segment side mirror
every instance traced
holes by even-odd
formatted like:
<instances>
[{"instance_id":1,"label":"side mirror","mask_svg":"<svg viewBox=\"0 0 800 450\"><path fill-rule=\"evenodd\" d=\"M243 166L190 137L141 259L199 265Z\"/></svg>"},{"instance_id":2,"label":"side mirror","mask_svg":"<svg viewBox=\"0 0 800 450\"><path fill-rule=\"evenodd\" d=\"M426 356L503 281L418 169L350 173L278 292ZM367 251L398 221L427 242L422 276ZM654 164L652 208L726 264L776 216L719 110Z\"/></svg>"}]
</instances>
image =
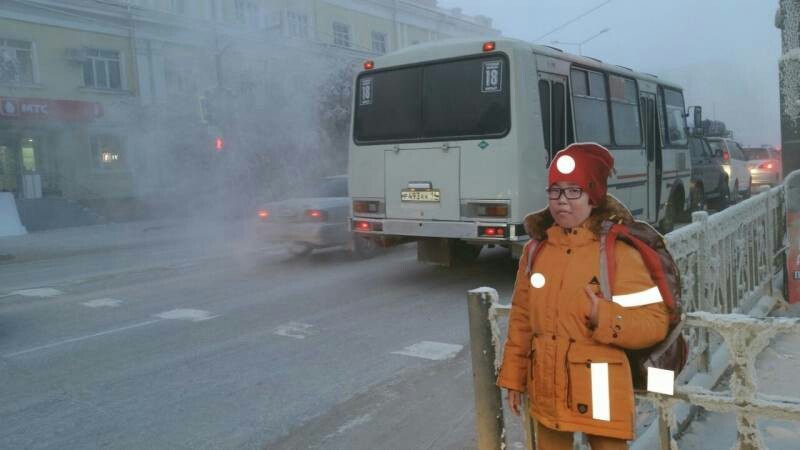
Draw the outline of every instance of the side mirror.
<instances>
[{"instance_id":1,"label":"side mirror","mask_svg":"<svg viewBox=\"0 0 800 450\"><path fill-rule=\"evenodd\" d=\"M696 129L702 129L702 107L700 106L695 106L691 109L693 109L693 118L694 122L693 127Z\"/></svg>"}]
</instances>

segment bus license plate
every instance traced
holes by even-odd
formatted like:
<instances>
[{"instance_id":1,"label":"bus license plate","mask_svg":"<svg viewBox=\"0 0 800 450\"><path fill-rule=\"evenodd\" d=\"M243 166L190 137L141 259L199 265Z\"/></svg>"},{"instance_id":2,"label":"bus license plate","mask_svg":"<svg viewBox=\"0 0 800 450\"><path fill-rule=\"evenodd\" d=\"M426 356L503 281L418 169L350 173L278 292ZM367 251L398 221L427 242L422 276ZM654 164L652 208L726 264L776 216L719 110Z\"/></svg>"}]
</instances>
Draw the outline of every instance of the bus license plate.
<instances>
[{"instance_id":1,"label":"bus license plate","mask_svg":"<svg viewBox=\"0 0 800 450\"><path fill-rule=\"evenodd\" d=\"M401 190L401 201L408 202L440 202L440 190Z\"/></svg>"}]
</instances>

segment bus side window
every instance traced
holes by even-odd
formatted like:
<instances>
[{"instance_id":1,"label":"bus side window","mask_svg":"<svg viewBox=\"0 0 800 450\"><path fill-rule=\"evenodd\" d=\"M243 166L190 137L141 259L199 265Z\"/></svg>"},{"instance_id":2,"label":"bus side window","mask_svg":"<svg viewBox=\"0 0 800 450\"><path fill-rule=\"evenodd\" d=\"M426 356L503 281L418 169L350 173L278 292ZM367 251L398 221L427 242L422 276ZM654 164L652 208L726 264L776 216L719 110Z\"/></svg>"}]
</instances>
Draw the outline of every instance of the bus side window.
<instances>
[{"instance_id":1,"label":"bus side window","mask_svg":"<svg viewBox=\"0 0 800 450\"><path fill-rule=\"evenodd\" d=\"M565 84L561 82L543 79L539 81L539 90L541 111L543 132L545 147L549 156L547 160L551 160L555 153L566 147L568 135L568 109Z\"/></svg>"},{"instance_id":2,"label":"bus side window","mask_svg":"<svg viewBox=\"0 0 800 450\"><path fill-rule=\"evenodd\" d=\"M557 152L566 147L566 128L565 87L563 83L557 82L552 82L552 136L553 153Z\"/></svg>"},{"instance_id":3,"label":"bus side window","mask_svg":"<svg viewBox=\"0 0 800 450\"><path fill-rule=\"evenodd\" d=\"M608 94L604 74L580 69L572 69L571 76L573 90L572 94L577 135L577 139L581 141L593 141L603 145L610 145L611 139L608 100Z\"/></svg>"},{"instance_id":4,"label":"bus side window","mask_svg":"<svg viewBox=\"0 0 800 450\"><path fill-rule=\"evenodd\" d=\"M548 80L539 80L539 91L542 123L543 129L544 144L547 151L548 155L552 156L551 129L551 105L550 84Z\"/></svg>"}]
</instances>

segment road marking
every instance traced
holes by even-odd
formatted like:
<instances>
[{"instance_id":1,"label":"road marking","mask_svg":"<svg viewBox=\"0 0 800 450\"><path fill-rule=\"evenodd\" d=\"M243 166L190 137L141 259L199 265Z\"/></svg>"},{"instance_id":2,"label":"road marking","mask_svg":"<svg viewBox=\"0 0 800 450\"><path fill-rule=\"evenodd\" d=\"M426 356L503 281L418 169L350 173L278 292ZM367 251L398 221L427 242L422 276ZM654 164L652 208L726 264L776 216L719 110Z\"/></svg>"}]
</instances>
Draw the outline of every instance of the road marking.
<instances>
[{"instance_id":1,"label":"road marking","mask_svg":"<svg viewBox=\"0 0 800 450\"><path fill-rule=\"evenodd\" d=\"M364 414L355 418L350 420L338 428L334 435L338 435L343 433L348 430L357 426L365 424L372 420L373 416L369 414Z\"/></svg>"},{"instance_id":2,"label":"road marking","mask_svg":"<svg viewBox=\"0 0 800 450\"><path fill-rule=\"evenodd\" d=\"M220 316L216 315L212 316L210 312L204 310L192 309L176 309L153 315L157 318L169 320L186 320L196 322L213 319Z\"/></svg>"},{"instance_id":3,"label":"road marking","mask_svg":"<svg viewBox=\"0 0 800 450\"><path fill-rule=\"evenodd\" d=\"M16 352L3 355L3 357L13 357L37 351L51 348L65 344L76 342L104 335L106 335L153 324L162 321L162 319L156 319L109 330L84 336L69 339Z\"/></svg>"},{"instance_id":4,"label":"road marking","mask_svg":"<svg viewBox=\"0 0 800 450\"><path fill-rule=\"evenodd\" d=\"M120 306L123 302L122 300L107 298L100 298L102 299L97 299L86 302L81 303L82 305L93 308L104 307L116 307Z\"/></svg>"},{"instance_id":5,"label":"road marking","mask_svg":"<svg viewBox=\"0 0 800 450\"><path fill-rule=\"evenodd\" d=\"M36 288L34 289L29 289L14 291L7 295L13 295L17 295L29 297L36 297L45 298L58 296L64 293L54 288Z\"/></svg>"},{"instance_id":6,"label":"road marking","mask_svg":"<svg viewBox=\"0 0 800 450\"><path fill-rule=\"evenodd\" d=\"M421 341L421 342L411 345L400 351L390 352L393 354L403 355L408 356L432 360L444 360L453 358L464 346L458 345L428 341Z\"/></svg>"},{"instance_id":7,"label":"road marking","mask_svg":"<svg viewBox=\"0 0 800 450\"><path fill-rule=\"evenodd\" d=\"M277 335L299 339L303 339L317 333L312 331L313 325L295 322L291 322L279 326L274 329L273 333Z\"/></svg>"}]
</instances>

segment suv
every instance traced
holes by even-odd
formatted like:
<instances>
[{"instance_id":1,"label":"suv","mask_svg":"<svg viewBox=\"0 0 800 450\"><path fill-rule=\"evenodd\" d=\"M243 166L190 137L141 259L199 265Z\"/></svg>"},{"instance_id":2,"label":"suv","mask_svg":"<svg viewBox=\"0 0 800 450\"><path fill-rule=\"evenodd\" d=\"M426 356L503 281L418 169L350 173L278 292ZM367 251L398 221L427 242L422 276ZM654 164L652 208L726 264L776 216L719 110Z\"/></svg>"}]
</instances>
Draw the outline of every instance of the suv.
<instances>
[{"instance_id":1,"label":"suv","mask_svg":"<svg viewBox=\"0 0 800 450\"><path fill-rule=\"evenodd\" d=\"M691 155L691 179L690 208L688 212L705 210L708 205L711 209L722 210L728 206L730 199L730 192L727 175L720 161L712 156L712 150L704 139L697 137L689 137L689 144Z\"/></svg>"},{"instance_id":2,"label":"suv","mask_svg":"<svg viewBox=\"0 0 800 450\"><path fill-rule=\"evenodd\" d=\"M730 203L736 203L743 198L749 198L751 191L751 179L750 172L747 165L747 159L740 145L732 139L715 137L705 138L713 152L712 156L716 159L721 162L723 168L729 177Z\"/></svg>"},{"instance_id":3,"label":"suv","mask_svg":"<svg viewBox=\"0 0 800 450\"><path fill-rule=\"evenodd\" d=\"M782 179L782 167L781 154L775 149L771 147L761 147L759 148L745 148L744 152L747 158L753 185L767 185L771 187L780 183Z\"/></svg>"}]
</instances>

